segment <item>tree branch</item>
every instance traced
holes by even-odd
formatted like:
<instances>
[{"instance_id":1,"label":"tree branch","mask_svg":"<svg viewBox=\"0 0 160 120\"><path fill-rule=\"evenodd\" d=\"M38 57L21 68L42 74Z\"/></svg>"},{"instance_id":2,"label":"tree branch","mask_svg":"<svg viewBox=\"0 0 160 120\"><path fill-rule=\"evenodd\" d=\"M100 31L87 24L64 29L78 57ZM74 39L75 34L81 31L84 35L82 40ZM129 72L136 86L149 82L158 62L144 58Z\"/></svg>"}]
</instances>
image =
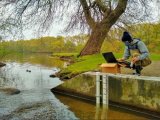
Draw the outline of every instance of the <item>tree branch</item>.
<instances>
[{"instance_id":1,"label":"tree branch","mask_svg":"<svg viewBox=\"0 0 160 120\"><path fill-rule=\"evenodd\" d=\"M32 0L29 0L26 5L22 8L22 10L20 14L21 17L22 15L27 8L31 1Z\"/></svg>"},{"instance_id":2,"label":"tree branch","mask_svg":"<svg viewBox=\"0 0 160 120\"><path fill-rule=\"evenodd\" d=\"M101 1L103 0L95 0L96 5L100 8L99 9L103 11L104 13L109 11L111 9L107 9L109 8Z\"/></svg>"},{"instance_id":3,"label":"tree branch","mask_svg":"<svg viewBox=\"0 0 160 120\"><path fill-rule=\"evenodd\" d=\"M82 5L85 17L88 24L91 28L94 28L95 22L91 15L91 13L88 5L87 4L86 0L80 0L81 5Z\"/></svg>"},{"instance_id":4,"label":"tree branch","mask_svg":"<svg viewBox=\"0 0 160 120\"><path fill-rule=\"evenodd\" d=\"M112 11L116 14L114 15L118 15L119 12L120 14L120 15L125 12L125 11L127 4L128 0L119 0L118 4L114 11Z\"/></svg>"},{"instance_id":5,"label":"tree branch","mask_svg":"<svg viewBox=\"0 0 160 120\"><path fill-rule=\"evenodd\" d=\"M102 21L103 23L107 23L111 25L113 25L117 20L125 11L127 4L128 0L119 0L116 8L110 12L109 16L108 13L105 13L105 16L103 20Z\"/></svg>"}]
</instances>

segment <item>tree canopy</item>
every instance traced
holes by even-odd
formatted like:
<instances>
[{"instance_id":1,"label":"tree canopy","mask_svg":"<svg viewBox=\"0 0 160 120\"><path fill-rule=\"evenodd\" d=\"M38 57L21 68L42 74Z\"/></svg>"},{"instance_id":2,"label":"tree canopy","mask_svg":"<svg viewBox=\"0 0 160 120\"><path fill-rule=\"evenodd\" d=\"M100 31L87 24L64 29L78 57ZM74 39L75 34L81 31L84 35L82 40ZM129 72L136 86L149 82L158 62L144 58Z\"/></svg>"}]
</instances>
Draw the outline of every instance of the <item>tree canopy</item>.
<instances>
[{"instance_id":1,"label":"tree canopy","mask_svg":"<svg viewBox=\"0 0 160 120\"><path fill-rule=\"evenodd\" d=\"M1 34L3 29L4 33L9 32L13 34L21 33L25 29L33 29L37 30L39 34L43 34L47 30L55 27L51 24L54 22L60 22L64 19L66 23L65 32L72 31L78 29L84 31L88 30L90 36L88 41L83 49L80 54L82 55L89 54L98 53L107 34L111 27L114 25L125 28L129 24L137 23L138 22L142 22L151 19L153 13L150 6L153 1L151 0L1 0L0 3L1 9L0 7L1 20L0 22Z\"/></svg>"}]
</instances>

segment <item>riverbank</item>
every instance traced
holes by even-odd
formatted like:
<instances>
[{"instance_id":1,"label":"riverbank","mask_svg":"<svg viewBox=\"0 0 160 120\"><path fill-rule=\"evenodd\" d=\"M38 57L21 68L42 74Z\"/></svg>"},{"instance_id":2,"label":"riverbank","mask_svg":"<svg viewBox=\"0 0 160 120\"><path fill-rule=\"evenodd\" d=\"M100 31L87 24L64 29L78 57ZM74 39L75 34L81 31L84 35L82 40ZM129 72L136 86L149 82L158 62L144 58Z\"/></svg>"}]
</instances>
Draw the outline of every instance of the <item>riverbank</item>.
<instances>
[{"instance_id":1,"label":"riverbank","mask_svg":"<svg viewBox=\"0 0 160 120\"><path fill-rule=\"evenodd\" d=\"M68 61L69 63L66 68L61 69L59 72L51 76L54 77L58 77L62 80L70 79L82 73L89 71L100 71L100 66L102 63L106 63L106 62L102 56L101 54L97 54L80 57L77 57L78 54L73 53L75 54L68 53L70 54L64 53L55 53L57 54L53 54L53 56L58 56L60 58L67 58L66 61ZM160 64L160 55L156 54L151 54L152 64L148 66L143 68L142 75L147 76L154 76L159 77L160 75L160 68L158 67ZM132 74L133 70L121 67L121 70L122 74ZM118 53L114 55L117 57L115 58L119 58L123 55ZM71 64L70 61L71 61L72 61Z\"/></svg>"}]
</instances>

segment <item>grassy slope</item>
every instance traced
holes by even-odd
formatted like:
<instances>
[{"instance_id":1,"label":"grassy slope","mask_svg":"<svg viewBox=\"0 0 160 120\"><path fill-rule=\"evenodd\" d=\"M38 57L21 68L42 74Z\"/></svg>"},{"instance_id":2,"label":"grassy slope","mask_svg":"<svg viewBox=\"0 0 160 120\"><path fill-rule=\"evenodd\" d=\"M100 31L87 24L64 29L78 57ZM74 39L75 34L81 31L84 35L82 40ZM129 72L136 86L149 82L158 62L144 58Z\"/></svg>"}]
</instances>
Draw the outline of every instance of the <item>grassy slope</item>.
<instances>
[{"instance_id":1,"label":"grassy slope","mask_svg":"<svg viewBox=\"0 0 160 120\"><path fill-rule=\"evenodd\" d=\"M93 70L97 69L99 64L106 62L105 61L100 54L94 54L96 55L92 55L81 57L77 59L79 61L69 66L67 69L70 71L78 73L81 72Z\"/></svg>"},{"instance_id":2,"label":"grassy slope","mask_svg":"<svg viewBox=\"0 0 160 120\"><path fill-rule=\"evenodd\" d=\"M79 62L76 62L73 64L67 67L64 71L65 72L69 71L73 74L81 73L87 71L98 70L100 65L100 64L105 63L105 61L101 54L97 54L93 55L90 55L77 58L75 59ZM151 54L151 59L154 61L160 60L160 55L156 54ZM120 58L122 55L123 54L114 53L116 57L116 58ZM71 55L69 54L60 54L63 55Z\"/></svg>"}]
</instances>

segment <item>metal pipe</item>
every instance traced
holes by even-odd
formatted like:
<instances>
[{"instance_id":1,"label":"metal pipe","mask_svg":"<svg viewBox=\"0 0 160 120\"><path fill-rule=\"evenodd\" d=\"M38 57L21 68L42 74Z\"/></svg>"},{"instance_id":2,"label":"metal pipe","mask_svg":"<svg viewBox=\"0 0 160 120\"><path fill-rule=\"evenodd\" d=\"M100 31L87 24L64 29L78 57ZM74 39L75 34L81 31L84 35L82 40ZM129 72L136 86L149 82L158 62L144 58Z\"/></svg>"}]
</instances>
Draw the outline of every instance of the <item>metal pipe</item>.
<instances>
[{"instance_id":1,"label":"metal pipe","mask_svg":"<svg viewBox=\"0 0 160 120\"><path fill-rule=\"evenodd\" d=\"M100 95L101 97L100 92L100 76L99 72L96 72L96 104L99 105L100 103Z\"/></svg>"},{"instance_id":2,"label":"metal pipe","mask_svg":"<svg viewBox=\"0 0 160 120\"><path fill-rule=\"evenodd\" d=\"M102 90L103 94L102 92L103 96L102 94L103 102L103 106L107 108L108 108L108 99L109 101L108 96L108 90L109 92L108 87L108 76L107 75L103 75L102 79L103 77L102 82L102 86L103 90L102 88L103 92Z\"/></svg>"}]
</instances>

